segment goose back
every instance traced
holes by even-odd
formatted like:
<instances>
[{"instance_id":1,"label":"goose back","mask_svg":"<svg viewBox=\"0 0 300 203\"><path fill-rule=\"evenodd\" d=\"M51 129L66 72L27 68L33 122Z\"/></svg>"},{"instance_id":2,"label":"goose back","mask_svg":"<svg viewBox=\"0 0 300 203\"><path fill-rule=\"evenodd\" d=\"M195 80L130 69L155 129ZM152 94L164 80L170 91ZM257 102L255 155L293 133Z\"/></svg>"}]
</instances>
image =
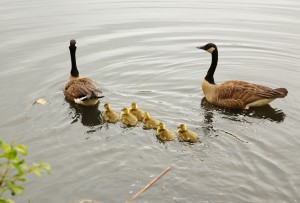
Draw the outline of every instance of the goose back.
<instances>
[{"instance_id":1,"label":"goose back","mask_svg":"<svg viewBox=\"0 0 300 203\"><path fill-rule=\"evenodd\" d=\"M247 109L250 107L254 107L266 105L272 101L277 98L282 98L286 96L288 92L285 88L280 88L274 89L267 87L246 82L233 80L234 81L228 81L221 84L211 84L205 81L203 81L202 85L203 91L207 100L212 103L216 105L231 108L238 108Z\"/></svg>"},{"instance_id":2,"label":"goose back","mask_svg":"<svg viewBox=\"0 0 300 203\"><path fill-rule=\"evenodd\" d=\"M86 97L85 99L97 99L102 97L101 94L102 92L98 89L96 87L91 79L87 78L81 78L77 79L74 79L69 81L66 85L64 90L65 94L68 100L74 101L74 99L76 99Z\"/></svg>"}]
</instances>

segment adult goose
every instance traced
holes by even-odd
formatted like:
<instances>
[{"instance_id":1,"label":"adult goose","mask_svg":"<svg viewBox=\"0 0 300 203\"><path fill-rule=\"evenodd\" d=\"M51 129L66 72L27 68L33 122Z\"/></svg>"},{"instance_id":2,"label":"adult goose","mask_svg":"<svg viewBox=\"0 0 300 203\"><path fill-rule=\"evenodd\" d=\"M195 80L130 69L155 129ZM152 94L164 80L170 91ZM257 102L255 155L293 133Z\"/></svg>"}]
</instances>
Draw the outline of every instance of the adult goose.
<instances>
[{"instance_id":1,"label":"adult goose","mask_svg":"<svg viewBox=\"0 0 300 203\"><path fill-rule=\"evenodd\" d=\"M260 85L249 83L247 82L234 80L225 82L220 84L215 84L214 77L214 73L216 69L218 60L218 50L216 45L212 43L209 43L205 45L197 48L202 49L212 54L212 60L211 65L205 77L202 82L202 89L207 101L215 105L228 108L241 109L248 109L251 107L257 107L266 105L272 101L277 98L282 98L286 96L288 92L286 88L278 88L274 89Z\"/></svg>"},{"instance_id":2,"label":"adult goose","mask_svg":"<svg viewBox=\"0 0 300 203\"><path fill-rule=\"evenodd\" d=\"M70 52L71 60L71 70L69 80L65 87L64 92L67 99L81 105L88 106L93 106L99 103L99 98L100 98L104 97L100 94L103 93L98 89L96 87L92 80L88 78L84 78L80 77L79 72L77 68L76 62L76 58L75 56L77 47L75 46L76 42L75 40L71 40L69 48Z\"/></svg>"}]
</instances>

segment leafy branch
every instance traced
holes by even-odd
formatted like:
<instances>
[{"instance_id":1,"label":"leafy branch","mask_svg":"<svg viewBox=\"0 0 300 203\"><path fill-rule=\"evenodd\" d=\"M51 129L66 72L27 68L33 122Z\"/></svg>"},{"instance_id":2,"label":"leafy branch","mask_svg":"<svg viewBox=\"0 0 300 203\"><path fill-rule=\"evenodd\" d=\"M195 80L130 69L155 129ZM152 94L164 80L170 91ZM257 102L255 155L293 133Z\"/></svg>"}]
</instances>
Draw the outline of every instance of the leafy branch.
<instances>
[{"instance_id":1,"label":"leafy branch","mask_svg":"<svg viewBox=\"0 0 300 203\"><path fill-rule=\"evenodd\" d=\"M49 164L43 162L39 164L34 163L32 166L26 164L24 159L19 157L18 155L27 156L27 147L22 144L14 145L13 141L9 144L5 143L0 139L0 171L2 171L0 178L0 203L14 203L14 201L7 199L3 198L4 193L10 191L12 196L17 195L22 195L24 188L21 183L26 181L24 176L31 173L35 173L39 178L44 173L50 174L51 168Z\"/></svg>"}]
</instances>

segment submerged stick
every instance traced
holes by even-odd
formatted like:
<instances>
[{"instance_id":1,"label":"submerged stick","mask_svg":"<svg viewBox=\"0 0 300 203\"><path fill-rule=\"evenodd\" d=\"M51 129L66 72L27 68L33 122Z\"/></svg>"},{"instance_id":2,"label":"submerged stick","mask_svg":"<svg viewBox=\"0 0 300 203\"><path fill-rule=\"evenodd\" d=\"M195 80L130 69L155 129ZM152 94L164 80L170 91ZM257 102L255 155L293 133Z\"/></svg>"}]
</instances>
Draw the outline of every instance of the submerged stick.
<instances>
[{"instance_id":1,"label":"submerged stick","mask_svg":"<svg viewBox=\"0 0 300 203\"><path fill-rule=\"evenodd\" d=\"M154 183L162 176L171 169L171 166L169 166L163 171L155 178L143 188L130 198L127 202L128 203L135 199L136 198L141 194L147 189Z\"/></svg>"},{"instance_id":2,"label":"submerged stick","mask_svg":"<svg viewBox=\"0 0 300 203\"><path fill-rule=\"evenodd\" d=\"M241 142L248 143L248 141L245 141L233 134L224 130L219 130L221 131L229 135L230 135L236 139Z\"/></svg>"}]
</instances>

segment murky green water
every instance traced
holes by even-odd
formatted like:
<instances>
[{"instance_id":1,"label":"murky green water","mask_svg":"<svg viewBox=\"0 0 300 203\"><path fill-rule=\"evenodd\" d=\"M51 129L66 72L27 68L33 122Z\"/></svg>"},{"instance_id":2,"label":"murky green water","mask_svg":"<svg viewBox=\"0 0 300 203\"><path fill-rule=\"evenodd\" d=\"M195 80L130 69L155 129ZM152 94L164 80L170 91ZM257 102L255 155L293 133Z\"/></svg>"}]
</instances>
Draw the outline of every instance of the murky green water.
<instances>
[{"instance_id":1,"label":"murky green water","mask_svg":"<svg viewBox=\"0 0 300 203\"><path fill-rule=\"evenodd\" d=\"M0 2L0 29L2 42L0 46L0 85L1 89L0 110L0 139L27 144L29 151L28 162L49 162L52 166L52 174L41 179L30 177L22 197L16 198L17 202L67 203L76 203L83 199L91 199L103 202L124 202L156 176L170 164L173 168L149 189L138 198L135 202L300 202L299 118L300 39L300 2L292 0L257 1L173 1L57 1L5 1ZM290 91L286 98L274 101L270 106L245 112L224 110L208 104L203 97L201 82L209 67L211 58L209 54L195 48L208 42L217 43L219 50L219 63L215 77L216 83L234 79L243 80L273 87L285 87ZM157 141L153 131L144 131L141 126L133 128L122 128L121 124L102 124L100 117L104 102L109 102L114 109L119 111L133 101L156 118L164 121L168 128L175 131L179 123L184 123L192 130L198 133L202 142L192 145L177 140L164 144ZM102 90L105 96L99 108L89 109L75 106L65 101L63 91L70 72L69 41L72 37L77 40L77 62L81 75L92 78ZM44 97L48 102L46 106L31 105L38 97Z\"/></svg>"}]
</instances>

